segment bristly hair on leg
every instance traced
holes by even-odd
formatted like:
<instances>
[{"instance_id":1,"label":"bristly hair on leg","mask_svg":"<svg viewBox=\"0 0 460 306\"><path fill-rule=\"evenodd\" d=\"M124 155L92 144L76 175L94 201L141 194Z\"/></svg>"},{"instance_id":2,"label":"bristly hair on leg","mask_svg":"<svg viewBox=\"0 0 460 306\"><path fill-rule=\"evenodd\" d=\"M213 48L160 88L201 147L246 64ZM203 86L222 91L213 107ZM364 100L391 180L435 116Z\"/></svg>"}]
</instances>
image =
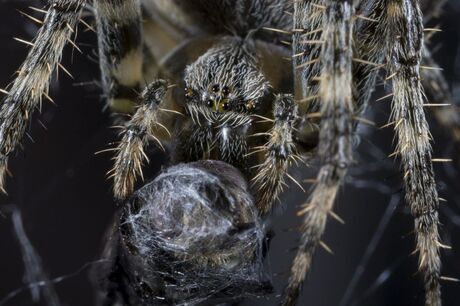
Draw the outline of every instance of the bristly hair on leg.
<instances>
[{"instance_id":1,"label":"bristly hair on leg","mask_svg":"<svg viewBox=\"0 0 460 306\"><path fill-rule=\"evenodd\" d=\"M0 190L5 191L5 175L7 171L7 159L19 144L24 134L28 122L34 110L40 103L43 95L47 96L48 86L52 72L56 69L60 61L63 48L69 40L79 19L80 14L84 4L85 0L55 0L51 2L43 24L36 37L26 59L19 69L17 77L9 89L7 97L3 100L0 110Z\"/></svg>"},{"instance_id":2,"label":"bristly hair on leg","mask_svg":"<svg viewBox=\"0 0 460 306\"><path fill-rule=\"evenodd\" d=\"M288 285L285 291L282 306L294 305L306 275L311 266L313 254L325 229L327 217L332 211L332 206L339 188L352 161L353 106L352 93L352 19L354 11L352 1L336 1L328 0L326 4L325 17L323 23L323 32L321 40L325 42L320 54L322 71L319 91L322 115L319 138L319 154L322 158L322 164L317 177L317 184L314 188L308 203L298 214L303 216L301 241L292 266Z\"/></svg>"},{"instance_id":3,"label":"bristly hair on leg","mask_svg":"<svg viewBox=\"0 0 460 306\"><path fill-rule=\"evenodd\" d=\"M270 212L273 204L281 192L285 183L285 176L289 177L288 168L291 162L295 160L296 156L295 147L293 140L294 126L298 117L298 109L296 104L292 95L277 95L274 102L274 125L272 129L268 131L269 137L268 143L264 145L265 153L265 159L258 167L258 172L254 178L252 183L257 191L258 197L256 200L256 205L263 216Z\"/></svg>"},{"instance_id":4,"label":"bristly hair on leg","mask_svg":"<svg viewBox=\"0 0 460 306\"><path fill-rule=\"evenodd\" d=\"M439 250L441 245L438 230L438 210L439 202L432 165L431 148L430 142L431 138L423 107L424 101L424 94L419 73L423 44L423 20L418 1L414 0L386 0L387 19L383 21L386 25L387 30L384 39L387 43L386 52L388 72L391 76L393 86L392 119L395 123L395 130L398 140L396 152L401 157L404 174L404 180L406 195L406 200L409 205L415 221L416 249L419 254L419 270L424 277L425 289L425 306L441 306L441 295L439 282L441 265Z\"/></svg>"},{"instance_id":5,"label":"bristly hair on leg","mask_svg":"<svg viewBox=\"0 0 460 306\"><path fill-rule=\"evenodd\" d=\"M114 194L116 198L122 200L129 196L133 191L138 176L142 176L142 167L144 162L148 160L147 156L144 151L144 147L153 139L161 149L164 149L160 141L155 135L155 128L160 124L158 121L158 113L160 106L163 101L168 89L168 82L164 80L157 80L149 85L142 94L142 102L137 109L135 113L122 129L121 134L122 138L116 150L115 164L113 168L109 173L114 177Z\"/></svg>"}]
</instances>

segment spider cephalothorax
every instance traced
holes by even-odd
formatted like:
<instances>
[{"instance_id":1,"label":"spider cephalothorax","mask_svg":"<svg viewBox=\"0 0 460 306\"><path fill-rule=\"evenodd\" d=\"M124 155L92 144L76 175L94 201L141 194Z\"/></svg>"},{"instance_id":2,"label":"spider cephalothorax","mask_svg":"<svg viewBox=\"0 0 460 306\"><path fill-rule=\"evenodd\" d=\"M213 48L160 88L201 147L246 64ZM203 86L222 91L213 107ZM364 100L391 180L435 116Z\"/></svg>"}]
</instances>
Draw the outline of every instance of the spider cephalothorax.
<instances>
[{"instance_id":1,"label":"spider cephalothorax","mask_svg":"<svg viewBox=\"0 0 460 306\"><path fill-rule=\"evenodd\" d=\"M136 304L217 303L220 297L227 301L249 294L266 294L270 286L261 275L265 229L262 221L267 219L288 178L302 187L288 172L290 164L318 156L320 168L310 195L298 214L302 217L301 238L282 305L294 305L330 215L339 220L332 210L337 193L353 161L353 138L360 116L368 104L381 68L387 68L386 81L392 83L392 117L388 126L393 126L398 140L396 154L401 157L406 198L414 218L420 271L424 277L426 306L441 306L440 279L440 247L437 210L439 202L433 173L429 132L424 110L424 84L429 97L448 100L449 96L442 91L448 87L441 73L423 66L421 62L434 63L424 45L422 8L432 8L428 1L410 0L173 0L92 0L96 19L103 90L112 110L131 113L131 118L121 125L120 141L115 149L115 165L110 172L114 179L114 195L124 206L106 250L109 281L102 298L105 304ZM57 67L65 41L69 40L86 0L50 0L50 6L39 34L15 81L9 88L0 110L0 189L4 187L7 160L24 134L27 120L43 96L48 97L48 85L52 70ZM149 142L168 152L171 165L152 182L134 192L142 167L148 160L146 148ZM454 108L451 113L437 112L441 122L458 136L460 117ZM154 80L142 92L141 85L145 80ZM193 282L193 273L199 274L198 283ZM231 279L229 287L223 284L225 279Z\"/></svg>"}]
</instances>

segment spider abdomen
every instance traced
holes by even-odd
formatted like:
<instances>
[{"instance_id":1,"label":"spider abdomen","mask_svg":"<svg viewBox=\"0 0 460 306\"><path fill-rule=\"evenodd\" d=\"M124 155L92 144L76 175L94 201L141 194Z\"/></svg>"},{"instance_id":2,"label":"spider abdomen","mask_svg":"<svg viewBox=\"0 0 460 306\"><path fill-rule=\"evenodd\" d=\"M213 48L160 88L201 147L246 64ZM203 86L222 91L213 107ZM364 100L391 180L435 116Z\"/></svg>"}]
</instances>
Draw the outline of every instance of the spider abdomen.
<instances>
[{"instance_id":1,"label":"spider abdomen","mask_svg":"<svg viewBox=\"0 0 460 306\"><path fill-rule=\"evenodd\" d=\"M168 168L154 180L137 191L124 207L120 219L106 250L106 255L113 260L107 267L109 271L109 284L105 289L107 296L117 296L129 305L159 305L183 303L193 305L205 301L234 301L248 294L262 294L270 290L271 285L264 272L262 263L265 237L265 228L258 215L245 178L234 167L222 162L209 160L194 163L182 164ZM109 286L115 276L117 284L124 284L115 289Z\"/></svg>"}]
</instances>

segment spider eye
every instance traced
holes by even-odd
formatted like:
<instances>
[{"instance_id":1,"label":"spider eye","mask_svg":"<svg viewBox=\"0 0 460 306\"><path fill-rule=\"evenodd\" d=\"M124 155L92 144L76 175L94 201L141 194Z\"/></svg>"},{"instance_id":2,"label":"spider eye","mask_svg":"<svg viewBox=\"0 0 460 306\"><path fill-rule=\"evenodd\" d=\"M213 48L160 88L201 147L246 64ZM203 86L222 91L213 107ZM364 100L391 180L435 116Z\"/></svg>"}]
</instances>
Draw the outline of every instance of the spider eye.
<instances>
[{"instance_id":1,"label":"spider eye","mask_svg":"<svg viewBox=\"0 0 460 306\"><path fill-rule=\"evenodd\" d=\"M212 86L212 90L215 94L216 93L218 92L220 88L218 84L216 84Z\"/></svg>"},{"instance_id":2,"label":"spider eye","mask_svg":"<svg viewBox=\"0 0 460 306\"><path fill-rule=\"evenodd\" d=\"M254 110L255 107L253 101L248 102L245 106L247 111L251 111Z\"/></svg>"},{"instance_id":3,"label":"spider eye","mask_svg":"<svg viewBox=\"0 0 460 306\"><path fill-rule=\"evenodd\" d=\"M225 86L222 90L222 92L224 96L228 96L230 92L230 91L229 87Z\"/></svg>"},{"instance_id":4,"label":"spider eye","mask_svg":"<svg viewBox=\"0 0 460 306\"><path fill-rule=\"evenodd\" d=\"M222 105L222 109L224 110L228 110L229 108L229 103L228 102L224 102Z\"/></svg>"},{"instance_id":5,"label":"spider eye","mask_svg":"<svg viewBox=\"0 0 460 306\"><path fill-rule=\"evenodd\" d=\"M209 107L213 107L214 103L215 102L211 99L209 99L206 101L206 105Z\"/></svg>"},{"instance_id":6,"label":"spider eye","mask_svg":"<svg viewBox=\"0 0 460 306\"><path fill-rule=\"evenodd\" d=\"M186 87L185 90L185 95L187 98L191 98L193 95L193 90L190 88Z\"/></svg>"}]
</instances>

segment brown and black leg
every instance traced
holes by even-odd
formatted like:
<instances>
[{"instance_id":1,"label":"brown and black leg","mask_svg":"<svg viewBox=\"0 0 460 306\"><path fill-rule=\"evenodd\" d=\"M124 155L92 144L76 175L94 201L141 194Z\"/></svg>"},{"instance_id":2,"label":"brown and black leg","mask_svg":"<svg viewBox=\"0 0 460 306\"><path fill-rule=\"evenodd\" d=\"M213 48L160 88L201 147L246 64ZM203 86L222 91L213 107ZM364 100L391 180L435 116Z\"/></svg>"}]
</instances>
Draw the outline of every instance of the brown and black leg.
<instances>
[{"instance_id":1,"label":"brown and black leg","mask_svg":"<svg viewBox=\"0 0 460 306\"><path fill-rule=\"evenodd\" d=\"M425 278L426 305L440 305L440 289L439 284L440 274L439 243L437 210L438 201L431 161L430 135L423 110L423 90L421 84L419 71L423 41L423 23L418 2L410 0L380 0L358 2L354 34L354 54L346 53L352 47L350 37L353 12L350 1L324 2L314 5L325 10L321 41L324 45L320 51L321 71L320 84L317 96L320 104L321 126L320 130L319 151L324 160L310 201L300 213L304 214L303 233L300 246L292 267L290 281L285 294L283 305L294 305L305 276L311 265L312 255L324 230L327 215L330 211L338 188L351 161L351 138L353 113L360 113L366 106L375 83L376 72L382 65L382 59L386 57L388 73L387 79L393 82L393 122L398 138L397 152L402 158L406 191L406 199L410 206L415 219L420 269ZM302 19L315 13L308 9L308 3L298 2L297 7L305 10L303 15L295 11L294 18ZM351 61L355 62L350 72Z\"/></svg>"},{"instance_id":2,"label":"brown and black leg","mask_svg":"<svg viewBox=\"0 0 460 306\"><path fill-rule=\"evenodd\" d=\"M395 123L394 128L398 141L396 152L401 158L404 174L404 182L407 202L415 219L416 249L419 255L419 270L423 276L425 285L425 306L441 306L440 275L441 263L439 251L441 245L438 229L439 222L438 215L439 202L432 164L431 149L431 136L424 111L424 105L425 101L420 72L422 59L423 39L423 20L418 0L386 0L387 14L382 22L387 24L384 39L387 43L386 49L387 70L393 86L392 118Z\"/></svg>"},{"instance_id":3,"label":"brown and black leg","mask_svg":"<svg viewBox=\"0 0 460 306\"><path fill-rule=\"evenodd\" d=\"M24 62L19 69L15 80L7 89L6 98L2 100L0 108L0 190L5 191L5 175L7 171L7 160L20 143L24 135L26 127L34 111L40 104L43 97L49 98L48 89L52 72L58 67L60 61L63 48L70 40L78 21L85 2L84 0L51 0L43 23Z\"/></svg>"},{"instance_id":4,"label":"brown and black leg","mask_svg":"<svg viewBox=\"0 0 460 306\"><path fill-rule=\"evenodd\" d=\"M3 100L0 111L0 188L4 191L4 181L8 158L20 142L24 134L26 126L34 110L40 103L43 96L48 98L48 87L51 74L59 64L63 48L70 39L86 1L82 0L52 0L41 28L24 63L19 70L17 78L8 89L7 97ZM142 36L140 22L140 0L95 0L94 4L97 20L102 81L105 95L109 105L114 111L126 113L132 112L139 93L140 85L142 78Z\"/></svg>"},{"instance_id":5,"label":"brown and black leg","mask_svg":"<svg viewBox=\"0 0 460 306\"><path fill-rule=\"evenodd\" d=\"M332 213L332 206L339 188L352 161L352 141L354 108L352 90L352 62L353 58L352 47L352 29L354 9L351 1L317 1L313 4L308 1L298 1L295 5L294 19L302 21L311 20L317 20L315 28L308 28L308 32L318 31L320 35L314 39L299 40L294 46L294 54L298 44L322 44L316 51L318 57L296 65L295 69L300 69L300 80L302 88L312 83L315 88L312 94L308 92L299 98L306 100L311 98L317 105L317 111L321 119L320 124L318 152L321 157L321 165L313 191L308 202L298 214L304 216L302 226L302 232L300 244L292 266L288 285L284 294L282 305L294 305L300 292L306 273L310 269L314 252L324 231L328 215ZM318 64L314 72L305 73L302 68Z\"/></svg>"},{"instance_id":6,"label":"brown and black leg","mask_svg":"<svg viewBox=\"0 0 460 306\"><path fill-rule=\"evenodd\" d=\"M289 177L294 180L288 173L288 169L290 164L300 159L296 152L294 137L296 124L299 119L297 106L292 95L282 94L276 96L273 106L273 127L267 132L259 136L266 136L268 142L260 147L256 147L254 152L263 152L263 161L257 166L256 173L252 180L257 195L256 202L259 212L263 215L270 213L275 202L286 184L284 178Z\"/></svg>"},{"instance_id":7,"label":"brown and black leg","mask_svg":"<svg viewBox=\"0 0 460 306\"><path fill-rule=\"evenodd\" d=\"M125 123L121 128L120 135L121 139L118 145L114 150L116 151L115 162L113 169L109 172L114 179L114 194L117 199L122 200L130 196L134 189L138 176L143 179L142 172L142 167L144 163L149 161L144 149L151 141L155 142L157 146L164 150L164 148L161 141L170 137L170 126L166 126L168 122L172 121L170 117L175 115L173 111L165 108L166 100L166 94L171 87L168 82L160 79L149 84L144 90L140 98L140 102L130 120Z\"/></svg>"}]
</instances>

